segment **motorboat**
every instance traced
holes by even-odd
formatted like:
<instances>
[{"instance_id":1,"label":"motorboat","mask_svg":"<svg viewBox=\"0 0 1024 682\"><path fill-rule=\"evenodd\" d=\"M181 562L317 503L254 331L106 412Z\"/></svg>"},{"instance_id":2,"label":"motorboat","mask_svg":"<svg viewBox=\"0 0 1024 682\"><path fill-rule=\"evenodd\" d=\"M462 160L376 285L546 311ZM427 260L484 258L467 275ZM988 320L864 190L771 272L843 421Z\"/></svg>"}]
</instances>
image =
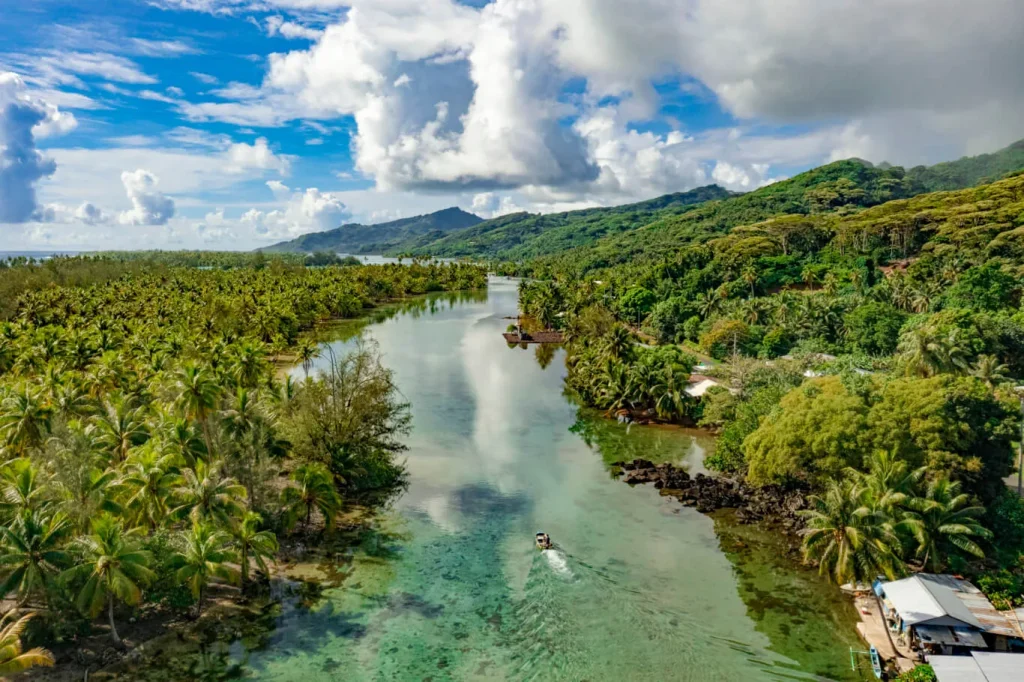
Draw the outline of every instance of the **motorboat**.
<instances>
[{"instance_id":1,"label":"motorboat","mask_svg":"<svg viewBox=\"0 0 1024 682\"><path fill-rule=\"evenodd\" d=\"M553 545L550 537L547 533L543 532L537 532L535 538L536 544L538 549L542 550L551 549Z\"/></svg>"}]
</instances>

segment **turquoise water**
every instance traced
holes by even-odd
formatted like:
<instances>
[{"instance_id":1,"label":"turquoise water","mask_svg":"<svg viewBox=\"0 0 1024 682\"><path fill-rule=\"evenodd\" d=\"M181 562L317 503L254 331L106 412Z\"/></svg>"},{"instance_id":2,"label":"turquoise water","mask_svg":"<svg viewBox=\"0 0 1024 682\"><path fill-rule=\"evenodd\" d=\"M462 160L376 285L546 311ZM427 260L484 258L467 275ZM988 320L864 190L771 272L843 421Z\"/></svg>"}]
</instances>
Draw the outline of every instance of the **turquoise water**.
<instances>
[{"instance_id":1,"label":"turquoise water","mask_svg":"<svg viewBox=\"0 0 1024 682\"><path fill-rule=\"evenodd\" d=\"M561 352L509 349L499 335L516 309L516 284L494 279L485 295L430 298L347 334L333 345L339 353L355 341L355 331L376 342L413 410L414 429L408 440L409 489L376 518L349 555L338 560L343 580L311 597L287 597L251 624L260 634L213 645L200 655L176 654L132 675L164 679L246 679L271 681L382 680L731 680L836 679L848 674L848 647L857 644L851 607L831 588L784 557L778 539L687 509L650 487L632 488L614 479L609 462L634 455L682 463L695 471L714 442L701 432L658 428L627 428L579 410L562 392L564 365ZM538 529L550 533L557 549L538 553L532 539Z\"/></svg>"}]
</instances>

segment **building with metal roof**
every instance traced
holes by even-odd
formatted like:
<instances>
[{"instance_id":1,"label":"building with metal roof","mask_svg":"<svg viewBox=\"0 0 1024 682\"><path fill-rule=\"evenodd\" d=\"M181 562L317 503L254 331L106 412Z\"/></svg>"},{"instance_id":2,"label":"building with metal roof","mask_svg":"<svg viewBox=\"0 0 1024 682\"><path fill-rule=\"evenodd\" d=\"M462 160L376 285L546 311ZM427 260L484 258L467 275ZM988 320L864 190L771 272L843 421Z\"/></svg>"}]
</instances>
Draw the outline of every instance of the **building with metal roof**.
<instances>
[{"instance_id":1,"label":"building with metal roof","mask_svg":"<svg viewBox=\"0 0 1024 682\"><path fill-rule=\"evenodd\" d=\"M1008 639L1024 638L1017 626L996 610L980 590L969 582L950 575L918 574L902 580L876 583L875 590L882 600L891 631L911 647L935 654L967 653L972 650L995 648L1004 651L1008 648Z\"/></svg>"},{"instance_id":2,"label":"building with metal roof","mask_svg":"<svg viewBox=\"0 0 1024 682\"><path fill-rule=\"evenodd\" d=\"M973 651L970 656L951 656L941 655L929 657L929 663L932 667L939 682L1021 682L1024 678L1024 654Z\"/></svg>"}]
</instances>

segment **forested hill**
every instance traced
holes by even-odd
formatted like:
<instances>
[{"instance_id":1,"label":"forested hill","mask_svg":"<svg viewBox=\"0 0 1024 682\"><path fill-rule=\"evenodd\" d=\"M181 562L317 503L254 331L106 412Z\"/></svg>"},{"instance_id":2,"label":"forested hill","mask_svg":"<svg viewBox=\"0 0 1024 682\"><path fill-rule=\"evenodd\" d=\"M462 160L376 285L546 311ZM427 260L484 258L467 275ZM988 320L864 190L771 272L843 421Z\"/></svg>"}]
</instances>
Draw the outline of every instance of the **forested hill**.
<instances>
[{"instance_id":1,"label":"forested hill","mask_svg":"<svg viewBox=\"0 0 1024 682\"><path fill-rule=\"evenodd\" d=\"M992 182L1003 178L1024 168L1024 140L1020 140L995 153L963 158L956 161L940 163L930 167L919 166L908 170L907 175L911 182L926 192L955 190Z\"/></svg>"},{"instance_id":2,"label":"forested hill","mask_svg":"<svg viewBox=\"0 0 1024 682\"><path fill-rule=\"evenodd\" d=\"M716 185L711 185L680 193L674 193L639 203L609 208L597 208L543 215L524 213L511 214L483 222L467 229L445 235L440 239L433 239L428 235L401 243L390 249L393 254L431 255L445 257L481 257L506 260L518 260L559 253L578 246L590 244L601 238L634 229L656 220L682 214L707 201L723 199L737 195Z\"/></svg>"},{"instance_id":3,"label":"forested hill","mask_svg":"<svg viewBox=\"0 0 1024 682\"><path fill-rule=\"evenodd\" d=\"M429 214L373 225L347 224L333 230L302 235L296 239L260 249L265 252L272 253L325 251L357 254L364 253L381 253L404 241L421 236L433 241L452 231L459 230L478 224L483 220L475 215L454 207Z\"/></svg>"},{"instance_id":4,"label":"forested hill","mask_svg":"<svg viewBox=\"0 0 1024 682\"><path fill-rule=\"evenodd\" d=\"M997 180L1024 167L1024 140L997 152L910 170L853 159L832 163L741 196L712 185L631 205L544 215L520 213L485 221L469 228L442 235L421 235L393 244L388 253L481 258L504 261L528 261L543 268L590 270L632 261L639 256L659 258L686 244L705 241L740 225L761 221L776 215L835 213L844 214L896 199L902 199L939 190L962 189Z\"/></svg>"}]
</instances>

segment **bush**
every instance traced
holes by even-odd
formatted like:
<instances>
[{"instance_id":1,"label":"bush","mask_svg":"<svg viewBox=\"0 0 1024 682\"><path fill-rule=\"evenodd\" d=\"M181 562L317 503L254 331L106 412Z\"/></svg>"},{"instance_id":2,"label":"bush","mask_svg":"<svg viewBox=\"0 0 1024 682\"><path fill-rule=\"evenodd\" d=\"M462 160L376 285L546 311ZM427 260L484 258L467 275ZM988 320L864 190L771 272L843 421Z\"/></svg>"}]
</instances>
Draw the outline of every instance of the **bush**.
<instances>
[{"instance_id":1,"label":"bush","mask_svg":"<svg viewBox=\"0 0 1024 682\"><path fill-rule=\"evenodd\" d=\"M920 665L909 671L903 673L897 678L898 682L936 682L937 678L932 667L929 664Z\"/></svg>"}]
</instances>

